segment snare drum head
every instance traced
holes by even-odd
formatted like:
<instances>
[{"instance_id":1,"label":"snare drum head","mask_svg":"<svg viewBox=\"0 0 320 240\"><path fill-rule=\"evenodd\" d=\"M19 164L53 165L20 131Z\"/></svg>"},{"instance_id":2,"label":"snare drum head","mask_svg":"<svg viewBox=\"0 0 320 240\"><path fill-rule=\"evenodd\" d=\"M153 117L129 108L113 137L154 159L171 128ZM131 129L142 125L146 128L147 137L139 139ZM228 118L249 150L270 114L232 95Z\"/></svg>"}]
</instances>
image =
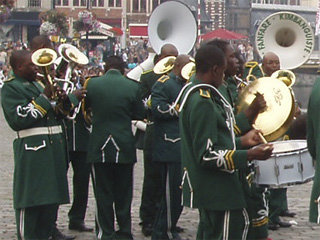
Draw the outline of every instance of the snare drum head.
<instances>
[{"instance_id":1,"label":"snare drum head","mask_svg":"<svg viewBox=\"0 0 320 240\"><path fill-rule=\"evenodd\" d=\"M289 152L302 150L307 148L307 144L306 140L290 140L286 141L282 141L272 142L270 143L273 144L274 150L273 149L273 154L276 154Z\"/></svg>"}]
</instances>

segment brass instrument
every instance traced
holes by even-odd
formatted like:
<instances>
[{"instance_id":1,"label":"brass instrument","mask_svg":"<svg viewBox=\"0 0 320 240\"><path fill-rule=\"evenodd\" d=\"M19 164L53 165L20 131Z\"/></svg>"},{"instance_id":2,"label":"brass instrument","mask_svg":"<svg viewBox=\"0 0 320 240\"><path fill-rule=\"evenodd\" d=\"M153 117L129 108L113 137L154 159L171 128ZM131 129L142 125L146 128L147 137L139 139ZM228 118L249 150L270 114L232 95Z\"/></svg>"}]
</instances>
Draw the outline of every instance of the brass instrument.
<instances>
[{"instance_id":1,"label":"brass instrument","mask_svg":"<svg viewBox=\"0 0 320 240\"><path fill-rule=\"evenodd\" d=\"M49 73L49 66L53 64L57 57L57 56L56 52L52 49L48 48L41 48L33 53L31 59L32 57L32 62L37 66L41 67L42 71L43 71L44 79L46 82L46 83L50 84L51 91L52 93L51 97L55 99L54 83Z\"/></svg>"},{"instance_id":2,"label":"brass instrument","mask_svg":"<svg viewBox=\"0 0 320 240\"><path fill-rule=\"evenodd\" d=\"M85 54L84 54L74 46L70 44L63 44L59 46L58 50L61 57L60 63L58 65L56 69L57 73L62 69L67 66L67 68L64 79L59 79L57 80L63 82L63 90L68 94L75 90L75 85L72 80L72 75L75 71L76 66L83 66L88 64L89 60Z\"/></svg>"},{"instance_id":3,"label":"brass instrument","mask_svg":"<svg viewBox=\"0 0 320 240\"><path fill-rule=\"evenodd\" d=\"M196 72L196 68L195 63L196 62L192 61L188 63L181 69L181 73L182 77L188 81L189 81L192 75Z\"/></svg>"},{"instance_id":4,"label":"brass instrument","mask_svg":"<svg viewBox=\"0 0 320 240\"><path fill-rule=\"evenodd\" d=\"M294 85L296 79L295 75L292 71L288 70L279 70L275 72L271 75L271 77L276 78L282 81L289 87L293 86L293 83Z\"/></svg>"},{"instance_id":5,"label":"brass instrument","mask_svg":"<svg viewBox=\"0 0 320 240\"><path fill-rule=\"evenodd\" d=\"M153 71L157 74L163 74L168 72L172 70L174 66L174 64L176 57L174 56L169 56L162 59L154 66Z\"/></svg>"}]
</instances>

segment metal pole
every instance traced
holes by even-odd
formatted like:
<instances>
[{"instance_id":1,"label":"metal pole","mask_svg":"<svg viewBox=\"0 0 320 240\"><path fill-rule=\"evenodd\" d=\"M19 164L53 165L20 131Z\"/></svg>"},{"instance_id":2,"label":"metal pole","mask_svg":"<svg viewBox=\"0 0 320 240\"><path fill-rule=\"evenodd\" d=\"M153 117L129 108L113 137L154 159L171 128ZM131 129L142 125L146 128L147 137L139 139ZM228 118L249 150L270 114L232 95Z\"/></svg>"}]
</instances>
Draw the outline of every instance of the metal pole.
<instances>
[{"instance_id":1,"label":"metal pole","mask_svg":"<svg viewBox=\"0 0 320 240\"><path fill-rule=\"evenodd\" d=\"M201 0L198 0L198 10L197 8L198 12L197 10L198 14L197 20L198 28L198 43L200 43L201 39Z\"/></svg>"},{"instance_id":2,"label":"metal pole","mask_svg":"<svg viewBox=\"0 0 320 240\"><path fill-rule=\"evenodd\" d=\"M89 32L87 28L86 31L86 54L89 59L89 43L88 36ZM90 11L90 4L91 0L87 0L87 10Z\"/></svg>"}]
</instances>

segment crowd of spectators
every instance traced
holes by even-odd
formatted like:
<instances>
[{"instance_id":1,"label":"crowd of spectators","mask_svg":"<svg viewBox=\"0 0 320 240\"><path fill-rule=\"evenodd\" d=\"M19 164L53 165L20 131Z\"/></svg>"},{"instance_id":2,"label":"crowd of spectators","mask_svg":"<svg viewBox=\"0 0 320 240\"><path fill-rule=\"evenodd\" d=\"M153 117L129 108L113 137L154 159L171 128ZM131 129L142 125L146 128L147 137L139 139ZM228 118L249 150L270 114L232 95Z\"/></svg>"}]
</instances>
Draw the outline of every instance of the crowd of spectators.
<instances>
[{"instance_id":1,"label":"crowd of spectators","mask_svg":"<svg viewBox=\"0 0 320 240\"><path fill-rule=\"evenodd\" d=\"M131 70L144 61L148 56L148 41L141 38L137 40L131 40L126 48L122 48L119 42L117 40L114 44L109 40L94 42L81 42L79 48L82 52L88 56L89 60L89 66L83 69L83 76L98 76L104 74L104 60L106 56L114 55L121 56L124 61L126 65L127 70ZM9 59L13 50L19 50L28 48L28 44L20 41L12 42L14 41L8 41L10 42L5 42L0 45L0 88L2 85L4 80L11 76L9 76L11 68L9 64ZM58 48L59 44L55 43L55 48ZM87 49L89 50L87 54Z\"/></svg>"}]
</instances>

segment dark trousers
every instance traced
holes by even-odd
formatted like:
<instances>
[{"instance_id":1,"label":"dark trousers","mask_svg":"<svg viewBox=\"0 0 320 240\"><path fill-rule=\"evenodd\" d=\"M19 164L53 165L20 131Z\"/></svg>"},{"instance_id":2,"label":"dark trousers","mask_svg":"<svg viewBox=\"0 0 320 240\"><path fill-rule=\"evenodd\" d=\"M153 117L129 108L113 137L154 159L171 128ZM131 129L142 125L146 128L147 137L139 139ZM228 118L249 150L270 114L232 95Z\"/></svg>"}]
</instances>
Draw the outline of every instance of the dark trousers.
<instances>
[{"instance_id":1,"label":"dark trousers","mask_svg":"<svg viewBox=\"0 0 320 240\"><path fill-rule=\"evenodd\" d=\"M176 230L176 226L180 216L183 208L181 204L181 195L182 193L180 188L182 176L181 175L181 162L174 162L172 163L157 163L158 167L161 172L161 200L160 207L158 211L156 219L154 224L152 236L152 240L160 240L171 239L175 238L178 234Z\"/></svg>"},{"instance_id":2,"label":"dark trousers","mask_svg":"<svg viewBox=\"0 0 320 240\"><path fill-rule=\"evenodd\" d=\"M143 225L153 224L155 220L159 208L161 197L161 178L160 171L157 164L153 162L153 125L149 126L148 125L145 133L144 148L143 155L144 153L144 177L141 197L140 214L140 218Z\"/></svg>"},{"instance_id":3,"label":"dark trousers","mask_svg":"<svg viewBox=\"0 0 320 240\"><path fill-rule=\"evenodd\" d=\"M204 209L200 209L200 226L202 227L201 231L203 231L201 240L222 240L224 239L245 240L248 232L249 224L249 217L247 211L244 209L240 210L220 211L216 211Z\"/></svg>"},{"instance_id":4,"label":"dark trousers","mask_svg":"<svg viewBox=\"0 0 320 240\"><path fill-rule=\"evenodd\" d=\"M89 181L90 177L91 165L86 163L86 152L70 152L69 155L73 170L73 199L71 208L68 213L69 221L70 222L78 224L84 223L88 200L88 193Z\"/></svg>"},{"instance_id":5,"label":"dark trousers","mask_svg":"<svg viewBox=\"0 0 320 240\"><path fill-rule=\"evenodd\" d=\"M132 239L131 226L131 205L133 193L133 163L127 164L105 163L93 163L92 174L93 186L96 203L96 233L97 239L108 240L120 239L123 240ZM119 231L115 231L114 225L115 216L119 227Z\"/></svg>"},{"instance_id":6,"label":"dark trousers","mask_svg":"<svg viewBox=\"0 0 320 240\"><path fill-rule=\"evenodd\" d=\"M44 205L32 207L21 209L16 209L15 211L17 230L17 235L19 240L24 239L28 240L43 239L49 239L52 233L52 227L55 223L57 211L57 206L59 205L53 204L48 205Z\"/></svg>"},{"instance_id":7,"label":"dark trousers","mask_svg":"<svg viewBox=\"0 0 320 240\"><path fill-rule=\"evenodd\" d=\"M276 223L280 220L279 216L282 211L287 209L287 188L279 188L277 189L270 189L269 209L269 220L274 223Z\"/></svg>"}]
</instances>

